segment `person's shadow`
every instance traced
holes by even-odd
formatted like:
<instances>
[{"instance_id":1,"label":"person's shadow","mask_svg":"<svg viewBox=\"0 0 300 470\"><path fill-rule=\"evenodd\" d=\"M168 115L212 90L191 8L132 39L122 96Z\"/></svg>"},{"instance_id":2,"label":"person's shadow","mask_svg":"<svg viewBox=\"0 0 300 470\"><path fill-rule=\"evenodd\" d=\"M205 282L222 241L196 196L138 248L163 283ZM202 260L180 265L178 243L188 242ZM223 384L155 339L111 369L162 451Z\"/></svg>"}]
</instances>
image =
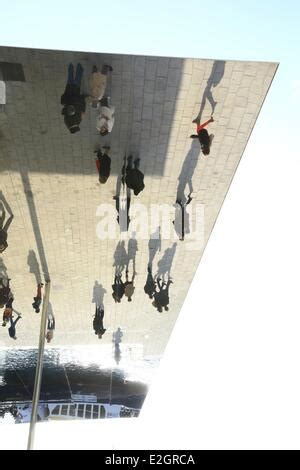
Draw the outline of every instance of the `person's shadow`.
<instances>
[{"instance_id":1,"label":"person's shadow","mask_svg":"<svg viewBox=\"0 0 300 470\"><path fill-rule=\"evenodd\" d=\"M127 265L128 257L125 247L125 241L124 240L120 241L119 241L115 250L114 257L114 262L113 266L115 267L115 273L118 274L122 274L123 271Z\"/></svg>"},{"instance_id":2,"label":"person's shadow","mask_svg":"<svg viewBox=\"0 0 300 470\"><path fill-rule=\"evenodd\" d=\"M157 273L155 276L156 279L161 279L165 282L170 280L171 274L171 270L177 246L177 242L174 242L172 246L166 249L162 257L158 263L158 268Z\"/></svg>"},{"instance_id":3,"label":"person's shadow","mask_svg":"<svg viewBox=\"0 0 300 470\"><path fill-rule=\"evenodd\" d=\"M114 359L117 365L118 365L121 359L121 353L120 344L122 340L123 334L123 333L120 327L118 327L118 328L113 334L112 340L114 349Z\"/></svg>"},{"instance_id":4,"label":"person's shadow","mask_svg":"<svg viewBox=\"0 0 300 470\"><path fill-rule=\"evenodd\" d=\"M4 263L2 258L0 258L0 279L8 279L8 275L6 265Z\"/></svg>"},{"instance_id":5,"label":"person's shadow","mask_svg":"<svg viewBox=\"0 0 300 470\"><path fill-rule=\"evenodd\" d=\"M133 232L132 234L132 238L129 239L127 249L127 260L126 271L128 271L130 262L132 259L133 269L133 273L136 273L136 254L138 250L138 244L136 238L136 232Z\"/></svg>"},{"instance_id":6,"label":"person's shadow","mask_svg":"<svg viewBox=\"0 0 300 470\"><path fill-rule=\"evenodd\" d=\"M194 121L200 123L202 118L203 111L205 107L206 101L207 100L209 101L211 108L211 115L213 115L216 107L217 103L214 99L212 93L212 89L219 85L223 77L225 69L225 61L216 60L213 64L212 70L207 82L206 88L205 88L198 114Z\"/></svg>"},{"instance_id":7,"label":"person's shadow","mask_svg":"<svg viewBox=\"0 0 300 470\"><path fill-rule=\"evenodd\" d=\"M27 263L29 267L29 272L35 275L36 280L36 284L38 284L42 282L40 267L34 250L29 250L27 259Z\"/></svg>"},{"instance_id":8,"label":"person's shadow","mask_svg":"<svg viewBox=\"0 0 300 470\"><path fill-rule=\"evenodd\" d=\"M189 190L189 195L191 195L194 191L192 183L192 179L199 159L200 151L199 143L197 139L193 139L191 146L188 152L182 165L181 171L178 178L178 184L177 188L176 201L182 201L184 204L187 200L185 193L185 189L187 185Z\"/></svg>"},{"instance_id":9,"label":"person's shadow","mask_svg":"<svg viewBox=\"0 0 300 470\"><path fill-rule=\"evenodd\" d=\"M104 295L105 295L107 291L105 289L101 284L100 285L96 279L93 289L93 292L92 303L95 303L97 307L104 308Z\"/></svg>"},{"instance_id":10,"label":"person's shadow","mask_svg":"<svg viewBox=\"0 0 300 470\"><path fill-rule=\"evenodd\" d=\"M0 230L2 230L7 233L10 226L12 222L14 216L10 206L6 200L4 196L2 191L0 191ZM6 218L7 214L9 216Z\"/></svg>"},{"instance_id":11,"label":"person's shadow","mask_svg":"<svg viewBox=\"0 0 300 470\"><path fill-rule=\"evenodd\" d=\"M125 232L129 230L128 229L130 221L129 212L131 199L130 189L126 185L122 183L122 177L119 175L117 179L116 188L116 194L113 199L115 200L116 209L117 213L117 221L119 225L121 232Z\"/></svg>"},{"instance_id":12,"label":"person's shadow","mask_svg":"<svg viewBox=\"0 0 300 470\"><path fill-rule=\"evenodd\" d=\"M184 204L181 200L176 200L175 211L175 218L173 222L174 228L179 240L183 241L185 239L185 235L190 233L190 217L188 212L187 211L187 206L192 200L192 199L189 194L188 198Z\"/></svg>"},{"instance_id":13,"label":"person's shadow","mask_svg":"<svg viewBox=\"0 0 300 470\"><path fill-rule=\"evenodd\" d=\"M150 238L148 244L148 257L149 255L148 263L148 267L152 272L152 267L154 259L158 251L161 251L161 238L160 225L150 236Z\"/></svg>"}]
</instances>

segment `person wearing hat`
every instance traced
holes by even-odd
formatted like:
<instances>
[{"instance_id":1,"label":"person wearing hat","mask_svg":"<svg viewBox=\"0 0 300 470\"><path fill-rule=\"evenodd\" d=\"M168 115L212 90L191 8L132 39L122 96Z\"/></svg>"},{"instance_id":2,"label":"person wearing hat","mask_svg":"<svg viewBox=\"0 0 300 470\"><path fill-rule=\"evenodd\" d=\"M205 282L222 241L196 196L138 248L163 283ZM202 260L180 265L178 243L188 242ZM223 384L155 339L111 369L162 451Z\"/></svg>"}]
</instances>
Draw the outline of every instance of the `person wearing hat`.
<instances>
[{"instance_id":1,"label":"person wearing hat","mask_svg":"<svg viewBox=\"0 0 300 470\"><path fill-rule=\"evenodd\" d=\"M61 97L61 104L64 106L62 110L62 114L64 117L64 121L66 126L72 134L80 131L80 124L82 119L82 115L85 111L86 107L85 99L85 95L81 94L80 91L81 81L83 72L83 68L80 63L77 64L75 78L74 75L74 68L72 62L68 68L68 78L64 94Z\"/></svg>"}]
</instances>

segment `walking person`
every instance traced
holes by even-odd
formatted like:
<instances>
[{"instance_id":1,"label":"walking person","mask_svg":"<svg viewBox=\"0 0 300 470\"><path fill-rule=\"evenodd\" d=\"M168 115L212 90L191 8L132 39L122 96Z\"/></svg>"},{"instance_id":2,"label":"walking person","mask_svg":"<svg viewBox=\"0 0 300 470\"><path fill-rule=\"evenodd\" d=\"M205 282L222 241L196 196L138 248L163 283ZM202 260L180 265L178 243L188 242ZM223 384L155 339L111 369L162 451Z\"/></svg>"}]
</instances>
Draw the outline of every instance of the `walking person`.
<instances>
[{"instance_id":1,"label":"walking person","mask_svg":"<svg viewBox=\"0 0 300 470\"><path fill-rule=\"evenodd\" d=\"M152 274L152 270L150 266L148 264L148 273L146 283L144 287L144 292L148 295L150 299L152 299L156 291L156 285Z\"/></svg>"},{"instance_id":2,"label":"walking person","mask_svg":"<svg viewBox=\"0 0 300 470\"><path fill-rule=\"evenodd\" d=\"M40 308L42 301L42 288L44 284L43 283L39 283L37 286L37 294L35 298L34 296L34 301L32 304L33 307L36 313L38 313L40 312Z\"/></svg>"},{"instance_id":3,"label":"walking person","mask_svg":"<svg viewBox=\"0 0 300 470\"><path fill-rule=\"evenodd\" d=\"M11 320L12 316L13 310L12 304L14 300L13 296L11 296L7 302L3 314L3 321L2 326L5 327L7 323Z\"/></svg>"},{"instance_id":4,"label":"walking person","mask_svg":"<svg viewBox=\"0 0 300 470\"><path fill-rule=\"evenodd\" d=\"M135 195L137 195L145 188L144 181L144 174L140 171L139 167L140 163L140 158L136 158L133 162L133 157L130 155L127 160L127 165L125 169L126 157L125 155L124 159L124 163L122 171L123 179L126 183L127 187L133 190Z\"/></svg>"},{"instance_id":5,"label":"walking person","mask_svg":"<svg viewBox=\"0 0 300 470\"><path fill-rule=\"evenodd\" d=\"M106 331L103 324L104 313L104 309L99 306L96 305L96 309L95 314L93 321L93 328L95 332L96 335L98 335L98 338L101 339L103 335Z\"/></svg>"},{"instance_id":6,"label":"walking person","mask_svg":"<svg viewBox=\"0 0 300 470\"><path fill-rule=\"evenodd\" d=\"M96 128L99 132L101 136L108 135L112 131L114 124L114 119L115 107L111 105L110 101L110 97L104 97L99 101L98 110L98 114L96 120Z\"/></svg>"},{"instance_id":7,"label":"walking person","mask_svg":"<svg viewBox=\"0 0 300 470\"><path fill-rule=\"evenodd\" d=\"M107 180L110 175L111 165L111 159L108 153L110 149L110 146L104 146L102 147L104 151L103 153L100 149L94 152L97 153L96 166L98 171L99 177L99 181L101 184L105 184Z\"/></svg>"},{"instance_id":8,"label":"walking person","mask_svg":"<svg viewBox=\"0 0 300 470\"><path fill-rule=\"evenodd\" d=\"M9 335L12 339L16 340L17 339L16 334L16 324L21 317L21 316L19 313L17 317L13 322L12 317L11 315L10 320L10 326L8 330Z\"/></svg>"},{"instance_id":9,"label":"walking person","mask_svg":"<svg viewBox=\"0 0 300 470\"><path fill-rule=\"evenodd\" d=\"M128 280L128 270L126 270L126 280L124 284L124 293L128 300L128 302L131 302L132 300L132 296L134 292L135 288L133 283L135 278L136 273L134 270L131 281Z\"/></svg>"},{"instance_id":10,"label":"walking person","mask_svg":"<svg viewBox=\"0 0 300 470\"><path fill-rule=\"evenodd\" d=\"M159 312L163 312L163 307L167 312L169 309L168 305L169 303L169 287L172 282L170 279L166 282L161 283L161 279L159 277L157 280L157 285L160 291L156 291L154 295L154 299L155 299L152 304L155 308L156 307Z\"/></svg>"},{"instance_id":11,"label":"walking person","mask_svg":"<svg viewBox=\"0 0 300 470\"><path fill-rule=\"evenodd\" d=\"M46 334L45 337L47 341L47 343L50 343L53 338L54 334L55 326L55 319L53 315L53 314L48 313L47 328Z\"/></svg>"},{"instance_id":12,"label":"walking person","mask_svg":"<svg viewBox=\"0 0 300 470\"><path fill-rule=\"evenodd\" d=\"M74 75L74 67L71 62L68 67L68 77L66 86L64 94L61 97L61 104L64 106L62 110L62 115L64 115L64 121L66 126L72 134L73 133L80 131L79 125L82 119L82 115L85 111L86 108L85 97L84 95L80 93L80 89L83 72L83 68L80 63L77 64L75 78Z\"/></svg>"},{"instance_id":13,"label":"walking person","mask_svg":"<svg viewBox=\"0 0 300 470\"><path fill-rule=\"evenodd\" d=\"M8 246L7 240L9 227L12 221L14 216L10 208L3 195L2 191L0 191L0 253L4 252ZM6 216L8 213L8 217L6 221L5 222Z\"/></svg>"},{"instance_id":14,"label":"walking person","mask_svg":"<svg viewBox=\"0 0 300 470\"><path fill-rule=\"evenodd\" d=\"M99 102L104 96L107 84L107 80L108 72L114 71L110 65L104 64L100 72L94 64L92 72L89 78L89 88L90 94L88 100L93 108L97 108Z\"/></svg>"},{"instance_id":15,"label":"walking person","mask_svg":"<svg viewBox=\"0 0 300 470\"><path fill-rule=\"evenodd\" d=\"M11 292L10 288L9 283L11 279L7 277L6 284L3 283L4 279L0 279L0 308L4 308L3 307L9 299L10 294Z\"/></svg>"},{"instance_id":16,"label":"walking person","mask_svg":"<svg viewBox=\"0 0 300 470\"><path fill-rule=\"evenodd\" d=\"M192 138L198 138L200 143L201 150L204 155L209 155L210 151L210 148L214 137L213 133L209 135L207 130L204 128L210 123L215 121L211 115L211 118L207 121L202 124L200 124L196 118L193 122L197 124L196 130L197 134L193 134L189 137Z\"/></svg>"},{"instance_id":17,"label":"walking person","mask_svg":"<svg viewBox=\"0 0 300 470\"><path fill-rule=\"evenodd\" d=\"M187 206L191 203L192 199L191 194L189 194L187 199L184 201L180 200L182 199L177 199L176 202L175 220L172 222L174 226L176 232L179 238L179 240L184 241L185 237L185 234L189 234L190 232L189 221L189 214L186 209Z\"/></svg>"},{"instance_id":18,"label":"walking person","mask_svg":"<svg viewBox=\"0 0 300 470\"><path fill-rule=\"evenodd\" d=\"M124 294L125 289L121 274L116 274L114 279L114 283L112 286L113 291L112 296L116 303L120 303L122 298Z\"/></svg>"}]
</instances>

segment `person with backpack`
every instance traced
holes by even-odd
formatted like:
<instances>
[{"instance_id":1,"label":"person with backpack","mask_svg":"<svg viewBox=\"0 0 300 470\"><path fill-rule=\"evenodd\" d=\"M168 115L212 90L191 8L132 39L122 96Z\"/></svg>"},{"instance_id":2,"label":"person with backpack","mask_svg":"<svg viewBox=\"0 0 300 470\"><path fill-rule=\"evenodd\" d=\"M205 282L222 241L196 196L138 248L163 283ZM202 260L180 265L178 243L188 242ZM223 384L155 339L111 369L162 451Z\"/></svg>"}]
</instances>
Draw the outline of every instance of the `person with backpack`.
<instances>
[{"instance_id":1,"label":"person with backpack","mask_svg":"<svg viewBox=\"0 0 300 470\"><path fill-rule=\"evenodd\" d=\"M192 138L198 138L200 143L201 150L204 155L209 155L210 151L210 149L214 135L212 134L209 135L207 130L204 128L210 123L215 121L211 115L211 118L207 121L202 124L200 124L196 118L193 122L197 124L196 130L197 134L193 134L189 137Z\"/></svg>"},{"instance_id":2,"label":"person with backpack","mask_svg":"<svg viewBox=\"0 0 300 470\"><path fill-rule=\"evenodd\" d=\"M124 165L122 170L123 178L128 188L133 190L135 195L138 195L145 188L144 181L144 174L139 170L140 158L136 158L133 163L133 158L130 154L127 159L127 165L125 169L126 155L124 158Z\"/></svg>"},{"instance_id":3,"label":"person with backpack","mask_svg":"<svg viewBox=\"0 0 300 470\"><path fill-rule=\"evenodd\" d=\"M99 177L99 181L101 184L105 184L107 180L110 175L111 165L111 159L108 154L109 150L110 150L110 146L104 146L102 147L104 151L103 153L100 149L95 151L96 155L97 153L96 166L98 171Z\"/></svg>"},{"instance_id":4,"label":"person with backpack","mask_svg":"<svg viewBox=\"0 0 300 470\"><path fill-rule=\"evenodd\" d=\"M79 125L82 119L82 115L85 111L86 107L85 99L85 95L81 94L80 91L81 81L83 73L83 68L79 62L77 65L75 78L74 75L74 67L71 62L68 67L68 77L66 86L64 94L61 97L61 104L64 106L62 110L62 114L64 117L64 121L66 126L72 134L80 131Z\"/></svg>"}]
</instances>

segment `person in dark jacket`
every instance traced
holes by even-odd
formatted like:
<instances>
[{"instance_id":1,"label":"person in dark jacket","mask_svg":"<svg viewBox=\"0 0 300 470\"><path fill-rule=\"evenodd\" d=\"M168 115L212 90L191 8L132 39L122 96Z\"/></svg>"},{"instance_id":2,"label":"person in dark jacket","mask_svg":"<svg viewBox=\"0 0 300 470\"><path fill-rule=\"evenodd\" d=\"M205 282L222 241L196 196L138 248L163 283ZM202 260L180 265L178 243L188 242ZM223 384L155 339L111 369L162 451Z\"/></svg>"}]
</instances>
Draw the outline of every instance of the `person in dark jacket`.
<instances>
[{"instance_id":1,"label":"person in dark jacket","mask_svg":"<svg viewBox=\"0 0 300 470\"><path fill-rule=\"evenodd\" d=\"M9 227L14 217L9 206L4 197L2 191L0 191L0 253L2 253L8 246L7 239L7 235ZM8 218L7 219L5 223L5 221L6 217L6 213L8 214Z\"/></svg>"},{"instance_id":2,"label":"person in dark jacket","mask_svg":"<svg viewBox=\"0 0 300 470\"><path fill-rule=\"evenodd\" d=\"M145 188L144 181L144 175L139 169L140 158L136 158L133 163L133 157L130 155L127 160L127 165L125 169L126 157L124 159L124 165L122 171L123 176L123 180L126 183L127 187L133 190L135 195L137 195Z\"/></svg>"},{"instance_id":3,"label":"person in dark jacket","mask_svg":"<svg viewBox=\"0 0 300 470\"><path fill-rule=\"evenodd\" d=\"M123 283L121 274L116 274L115 276L114 283L112 286L113 291L112 296L116 303L120 303L125 291L125 288L124 283Z\"/></svg>"},{"instance_id":4,"label":"person in dark jacket","mask_svg":"<svg viewBox=\"0 0 300 470\"><path fill-rule=\"evenodd\" d=\"M8 278L6 284L3 283L3 279L0 279L0 307L1 309L8 300L9 300L10 292L11 292L10 288L9 283L11 279Z\"/></svg>"},{"instance_id":5,"label":"person in dark jacket","mask_svg":"<svg viewBox=\"0 0 300 470\"><path fill-rule=\"evenodd\" d=\"M100 149L94 152L98 154L97 155L96 164L99 175L99 181L101 184L105 184L110 174L111 166L111 159L108 154L110 147L108 146L103 146L104 152L102 153Z\"/></svg>"},{"instance_id":6,"label":"person in dark jacket","mask_svg":"<svg viewBox=\"0 0 300 470\"><path fill-rule=\"evenodd\" d=\"M167 312L169 309L168 305L169 303L169 287L172 282L169 278L168 282L162 282L161 284L161 279L157 279L157 285L159 289L159 291L154 294L154 299L155 299L152 304L159 312L163 312L163 307Z\"/></svg>"},{"instance_id":7,"label":"person in dark jacket","mask_svg":"<svg viewBox=\"0 0 300 470\"><path fill-rule=\"evenodd\" d=\"M37 286L37 294L35 298L34 296L34 301L32 304L33 307L36 313L39 313L40 311L40 306L42 302L42 290L41 290L44 284L40 283Z\"/></svg>"},{"instance_id":8,"label":"person in dark jacket","mask_svg":"<svg viewBox=\"0 0 300 470\"><path fill-rule=\"evenodd\" d=\"M103 325L104 311L104 309L99 306L96 305L95 318L94 316L93 323L93 327L96 335L98 335L98 338L101 339L106 330Z\"/></svg>"},{"instance_id":9,"label":"person in dark jacket","mask_svg":"<svg viewBox=\"0 0 300 470\"><path fill-rule=\"evenodd\" d=\"M197 129L196 127L197 134L193 134L189 137L192 138L198 138L200 143L201 150L204 155L209 155L212 142L214 136L211 134L209 135L207 130L204 128L210 123L215 121L211 115L211 118L207 121L201 125L196 118L193 122L197 123Z\"/></svg>"},{"instance_id":10,"label":"person in dark jacket","mask_svg":"<svg viewBox=\"0 0 300 470\"><path fill-rule=\"evenodd\" d=\"M144 292L148 295L150 299L152 299L156 291L156 286L155 282L153 278L152 271L150 266L148 266L148 274L145 286L144 287Z\"/></svg>"},{"instance_id":11,"label":"person in dark jacket","mask_svg":"<svg viewBox=\"0 0 300 470\"><path fill-rule=\"evenodd\" d=\"M80 94L80 88L83 71L83 69L80 63L77 64L75 79L74 76L74 68L72 62L68 68L68 78L64 94L61 97L61 104L64 105L62 112L64 119L65 124L71 133L74 133L80 131L79 123L81 123L82 115L85 111L86 107L85 96L82 94Z\"/></svg>"}]
</instances>

